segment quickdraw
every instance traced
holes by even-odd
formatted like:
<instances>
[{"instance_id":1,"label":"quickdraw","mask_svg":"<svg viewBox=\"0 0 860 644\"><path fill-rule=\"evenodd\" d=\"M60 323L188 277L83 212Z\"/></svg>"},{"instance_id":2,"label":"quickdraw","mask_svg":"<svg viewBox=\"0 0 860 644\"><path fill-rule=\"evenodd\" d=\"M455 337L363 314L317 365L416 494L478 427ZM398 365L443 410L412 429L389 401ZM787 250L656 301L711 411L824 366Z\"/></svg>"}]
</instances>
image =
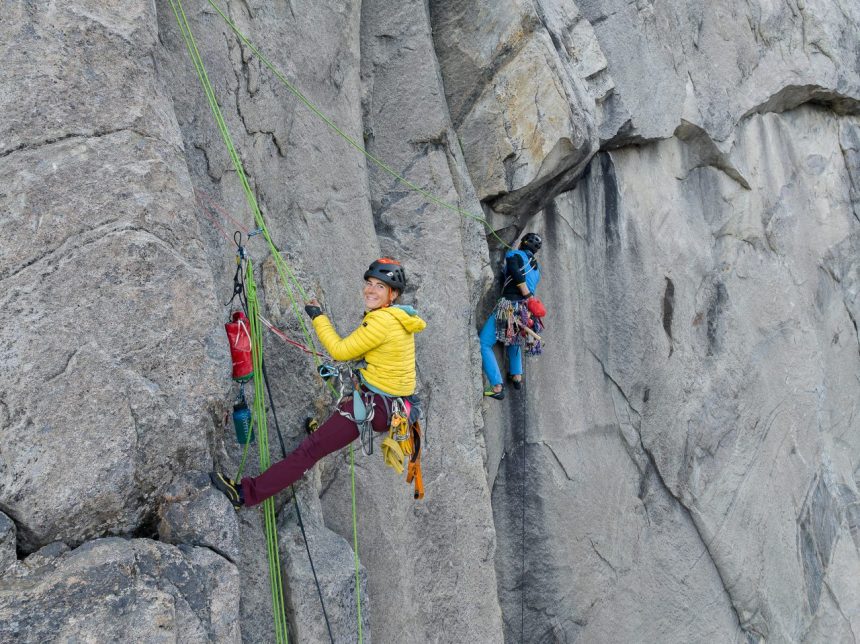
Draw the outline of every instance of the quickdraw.
<instances>
[{"instance_id":1,"label":"quickdraw","mask_svg":"<svg viewBox=\"0 0 860 644\"><path fill-rule=\"evenodd\" d=\"M333 365L324 363L317 368L320 375L324 380L337 379L338 398L335 409L342 416L355 423L358 428L362 452L369 457L373 452L373 435L372 422L375 416L374 392L366 390L361 387L360 380L355 371L349 370L352 383L352 393L353 409L352 413L345 411L340 405L346 399L345 388L346 380L342 371Z\"/></svg>"}]
</instances>

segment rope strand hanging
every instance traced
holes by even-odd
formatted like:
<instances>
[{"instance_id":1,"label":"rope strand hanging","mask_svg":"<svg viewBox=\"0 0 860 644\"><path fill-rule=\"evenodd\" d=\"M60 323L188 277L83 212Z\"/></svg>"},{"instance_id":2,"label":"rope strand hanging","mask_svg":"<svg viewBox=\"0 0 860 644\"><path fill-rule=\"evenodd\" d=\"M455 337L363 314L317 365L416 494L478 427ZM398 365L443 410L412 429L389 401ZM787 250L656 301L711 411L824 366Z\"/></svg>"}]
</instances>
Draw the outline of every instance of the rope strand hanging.
<instances>
[{"instance_id":1,"label":"rope strand hanging","mask_svg":"<svg viewBox=\"0 0 860 644\"><path fill-rule=\"evenodd\" d=\"M295 286L303 300L307 300L307 295L272 240L231 138L204 66L180 0L169 0L194 67L208 101L212 113L225 144L256 222L271 251L280 278L309 346L315 345L302 316L291 286ZM288 630L284 603L274 502L271 497L263 504L276 639L279 644L288 644ZM257 375L262 371L262 336L260 332L259 312L250 259L246 279L249 314L254 342L254 370ZM255 413L259 439L261 471L269 467L268 443L264 402L260 378L255 376ZM363 642L359 574L358 542L354 477L354 450L350 444L352 496L356 602L359 642ZM312 351L312 356L317 367L321 365L317 351ZM334 394L333 386L328 383Z\"/></svg>"},{"instance_id":2,"label":"rope strand hanging","mask_svg":"<svg viewBox=\"0 0 860 644\"><path fill-rule=\"evenodd\" d=\"M255 221L268 245L282 283L290 301L291 306L309 346L314 346L313 339L304 320L293 290L295 288L303 301L309 298L273 241L269 232L253 191L250 186L248 179L231 137L195 41L186 17L181 0L168 0L174 12L194 67L206 95L210 108L241 184L248 204L254 216Z\"/></svg>"}]
</instances>

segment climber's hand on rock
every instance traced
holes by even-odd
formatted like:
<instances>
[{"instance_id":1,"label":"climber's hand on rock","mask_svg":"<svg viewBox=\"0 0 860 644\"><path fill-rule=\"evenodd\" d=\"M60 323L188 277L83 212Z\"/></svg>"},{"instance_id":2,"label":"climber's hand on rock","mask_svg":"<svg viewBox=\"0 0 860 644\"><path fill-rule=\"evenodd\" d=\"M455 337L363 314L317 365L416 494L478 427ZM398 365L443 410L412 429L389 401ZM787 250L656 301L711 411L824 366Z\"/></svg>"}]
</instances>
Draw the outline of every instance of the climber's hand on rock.
<instances>
[{"instance_id":1,"label":"climber's hand on rock","mask_svg":"<svg viewBox=\"0 0 860 644\"><path fill-rule=\"evenodd\" d=\"M312 320L316 317L322 314L322 310L321 305L315 297L306 302L305 310L308 315Z\"/></svg>"}]
</instances>

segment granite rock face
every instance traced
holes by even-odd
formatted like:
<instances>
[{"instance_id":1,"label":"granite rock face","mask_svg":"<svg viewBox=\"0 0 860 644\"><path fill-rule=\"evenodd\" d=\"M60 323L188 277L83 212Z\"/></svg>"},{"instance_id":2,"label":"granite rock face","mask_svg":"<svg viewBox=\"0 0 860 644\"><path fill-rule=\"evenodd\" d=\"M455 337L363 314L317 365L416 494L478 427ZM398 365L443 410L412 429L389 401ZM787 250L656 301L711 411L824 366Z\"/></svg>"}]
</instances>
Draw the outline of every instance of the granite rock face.
<instances>
[{"instance_id":1,"label":"granite rock face","mask_svg":"<svg viewBox=\"0 0 860 644\"><path fill-rule=\"evenodd\" d=\"M525 218L552 197L554 186L567 186L580 172L597 148L597 136L594 101L567 50L558 46L540 5L512 0L493 6L471 0L430 3L433 32L450 111L478 197L491 203L496 212Z\"/></svg>"},{"instance_id":2,"label":"granite rock face","mask_svg":"<svg viewBox=\"0 0 860 644\"><path fill-rule=\"evenodd\" d=\"M16 534L17 532L15 524L4 514L0 513L0 575L13 565L17 561L16 552Z\"/></svg>"},{"instance_id":3,"label":"granite rock face","mask_svg":"<svg viewBox=\"0 0 860 644\"><path fill-rule=\"evenodd\" d=\"M318 477L312 476L306 488L311 494L297 493L298 509L295 501L284 509L279 533L281 548L285 554L284 569L288 587L289 615L297 641L319 641L352 642L357 638L359 617L356 591L354 551L348 541L325 526L319 496ZM363 641L373 641L373 609L372 598L368 596L368 575L365 567L360 565L358 591L361 598L361 631Z\"/></svg>"},{"instance_id":4,"label":"granite rock face","mask_svg":"<svg viewBox=\"0 0 860 644\"><path fill-rule=\"evenodd\" d=\"M806 102L822 102L840 113L857 113L856 99L860 90L860 78L856 62L858 53L857 26L860 16L860 7L851 3L832 3L820 0L787 3L705 2L676 2L579 0L575 3L592 28L604 56L613 87L604 102L611 105L601 123L601 139L616 144L639 139L667 138L683 122L695 124L716 141L730 143L739 122L749 114L788 110Z\"/></svg>"},{"instance_id":5,"label":"granite rock face","mask_svg":"<svg viewBox=\"0 0 860 644\"><path fill-rule=\"evenodd\" d=\"M755 115L739 128L732 153L747 169L748 189L712 165L688 170L686 142L675 138L650 146L599 154L578 186L539 216L539 228L553 241L544 254L547 275L542 291L553 295L572 283L576 299L550 310L547 354L529 364L525 396L494 412L508 433L488 449L496 468L494 500L502 556L497 561L508 639L518 640L524 623L527 632L574 634L586 641L701 641L718 640L817 641L826 630L848 640L860 617L860 603L845 574L859 565L850 519L856 503L858 373L860 353L851 307L856 296L850 275L856 270L858 221L851 208L850 170L838 141L858 123L816 106L778 114ZM546 561L567 562L567 567L547 568ZM689 623L680 614L697 615Z\"/></svg>"},{"instance_id":6,"label":"granite rock face","mask_svg":"<svg viewBox=\"0 0 860 644\"><path fill-rule=\"evenodd\" d=\"M10 7L1 27L5 60L0 79L6 117L0 127L0 234L4 240L0 264L4 309L14 313L0 332L2 422L0 426L0 508L17 522L19 546L26 552L57 539L73 544L106 534L130 534L152 517L159 490L177 472L211 466L213 395L221 386L216 376L225 363L217 327L199 321L216 315L213 282L199 237L190 183L172 105L153 72L151 56L158 42L154 6L146 3L132 9L81 2L56 8L23 3Z\"/></svg>"},{"instance_id":7,"label":"granite rock face","mask_svg":"<svg viewBox=\"0 0 860 644\"><path fill-rule=\"evenodd\" d=\"M220 556L204 548L176 547L143 539L106 538L94 540L76 549L48 546L19 563L13 571L0 580L0 635L4 641L29 642L61 641L242 642L238 623L239 576L235 567Z\"/></svg>"},{"instance_id":8,"label":"granite rock face","mask_svg":"<svg viewBox=\"0 0 860 644\"><path fill-rule=\"evenodd\" d=\"M179 478L169 487L159 508L158 533L159 540L165 543L190 545L208 548L220 554L233 563L238 563L240 559L240 545L239 524L235 511L223 495L211 486L209 478L204 472L190 472Z\"/></svg>"},{"instance_id":9,"label":"granite rock face","mask_svg":"<svg viewBox=\"0 0 860 644\"><path fill-rule=\"evenodd\" d=\"M597 2L593 0L235 2L216 3L294 85L349 137L387 165L381 169L306 108L204 2L183 3L227 126L273 239L300 286L285 288L255 224L186 52L170 3L73 2L12 4L0 24L0 277L4 316L0 339L0 640L273 641L262 514L253 508L236 513L206 482L208 469L257 474L256 443L245 459L228 420L239 386L232 384L223 324L234 307L235 229L253 264L265 317L292 338L304 342L301 299L318 296L341 335L354 329L361 317L361 274L381 254L401 259L411 284L403 296L429 323L417 340L419 380L426 418L423 501L375 455L354 454L362 628L365 641L572 642L852 641L860 631L860 333L860 5L843 2ZM477 331L494 301L499 250L525 229L544 234L542 297L548 308L545 355L527 362L525 387L502 402L482 402ZM328 455L297 487L305 528L336 642L357 639L350 452ZM270 334L265 337L271 459L300 444L305 416L325 417L332 404L307 355ZM329 641L294 507L287 493L275 498L291 635L302 641ZM388 170L442 201L429 202Z\"/></svg>"}]
</instances>

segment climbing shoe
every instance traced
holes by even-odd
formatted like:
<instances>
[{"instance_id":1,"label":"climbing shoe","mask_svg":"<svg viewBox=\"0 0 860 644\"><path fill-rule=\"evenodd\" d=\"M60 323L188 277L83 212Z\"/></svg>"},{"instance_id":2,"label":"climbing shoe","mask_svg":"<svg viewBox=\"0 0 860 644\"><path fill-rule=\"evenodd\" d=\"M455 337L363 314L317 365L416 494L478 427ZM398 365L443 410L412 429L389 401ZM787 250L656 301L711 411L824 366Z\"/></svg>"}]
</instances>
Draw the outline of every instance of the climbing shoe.
<instances>
[{"instance_id":1,"label":"climbing shoe","mask_svg":"<svg viewBox=\"0 0 860 644\"><path fill-rule=\"evenodd\" d=\"M240 509L244 504L244 500L241 485L232 479L223 475L219 472L210 472L209 476L213 486L224 494L228 499L236 510Z\"/></svg>"},{"instance_id":2,"label":"climbing shoe","mask_svg":"<svg viewBox=\"0 0 860 644\"><path fill-rule=\"evenodd\" d=\"M507 379L511 384L515 390L520 390L522 385L522 378L518 379L515 379L515 376L511 374L508 374Z\"/></svg>"},{"instance_id":3,"label":"climbing shoe","mask_svg":"<svg viewBox=\"0 0 860 644\"><path fill-rule=\"evenodd\" d=\"M305 420L304 427L307 434L309 435L315 432L319 427L319 422L315 418L311 417L306 417Z\"/></svg>"},{"instance_id":4,"label":"climbing shoe","mask_svg":"<svg viewBox=\"0 0 860 644\"><path fill-rule=\"evenodd\" d=\"M484 396L493 398L499 400L503 400L505 397L505 393L504 388L498 392L494 391L492 387L488 387L484 392Z\"/></svg>"}]
</instances>

